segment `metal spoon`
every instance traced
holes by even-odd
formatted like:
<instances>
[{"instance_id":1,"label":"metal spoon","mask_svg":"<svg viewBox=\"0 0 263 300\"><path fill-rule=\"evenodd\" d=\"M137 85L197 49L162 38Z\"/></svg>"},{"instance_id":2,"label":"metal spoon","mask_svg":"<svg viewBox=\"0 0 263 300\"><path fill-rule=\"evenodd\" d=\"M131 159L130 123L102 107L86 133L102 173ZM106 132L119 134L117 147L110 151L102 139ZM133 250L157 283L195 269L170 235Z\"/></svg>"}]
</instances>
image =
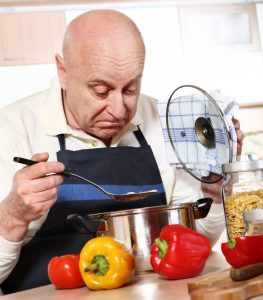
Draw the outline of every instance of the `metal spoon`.
<instances>
[{"instance_id":1,"label":"metal spoon","mask_svg":"<svg viewBox=\"0 0 263 300\"><path fill-rule=\"evenodd\" d=\"M157 190L153 190L138 192L129 192L125 194L114 194L109 192L104 189L99 185L93 182L88 179L76 174L70 172L69 170L65 169L65 171L60 173L58 173L67 177L72 176L73 176L89 183L94 186L102 192L110 197L111 199L121 201L135 201L144 199L153 195L157 193ZM28 165L32 165L38 163L37 161L27 159L19 157L14 157L13 161L23 164ZM48 174L51 175L53 174Z\"/></svg>"}]
</instances>

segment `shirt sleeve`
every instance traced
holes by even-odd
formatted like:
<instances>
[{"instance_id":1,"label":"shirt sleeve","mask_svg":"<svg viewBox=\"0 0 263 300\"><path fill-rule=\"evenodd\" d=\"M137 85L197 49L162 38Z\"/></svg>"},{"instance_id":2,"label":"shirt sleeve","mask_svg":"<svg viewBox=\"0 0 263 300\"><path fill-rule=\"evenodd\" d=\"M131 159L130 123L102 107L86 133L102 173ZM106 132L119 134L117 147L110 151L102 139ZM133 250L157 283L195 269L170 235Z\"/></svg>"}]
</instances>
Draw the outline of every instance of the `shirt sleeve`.
<instances>
[{"instance_id":1,"label":"shirt sleeve","mask_svg":"<svg viewBox=\"0 0 263 300\"><path fill-rule=\"evenodd\" d=\"M0 112L0 126L2 130L0 132L1 147L0 152L0 202L2 202L8 194L10 190L15 172L22 166L13 162L13 157L21 155L21 148L22 144L19 136L15 134L12 134L10 129L12 125L11 121L6 117L10 114L3 114L3 112ZM4 281L8 276L11 272L15 266L18 260L23 241L15 242L11 242L0 236L0 283ZM10 134L7 134L8 131Z\"/></svg>"},{"instance_id":2,"label":"shirt sleeve","mask_svg":"<svg viewBox=\"0 0 263 300\"><path fill-rule=\"evenodd\" d=\"M198 219L196 223L197 231L204 234L206 236L207 236L210 241L212 246L216 244L225 228L225 220L224 213L223 204L212 204L210 210L208 214L205 218L201 219Z\"/></svg>"},{"instance_id":3,"label":"shirt sleeve","mask_svg":"<svg viewBox=\"0 0 263 300\"><path fill-rule=\"evenodd\" d=\"M21 248L23 244L23 241L16 243L10 242L0 236L0 283L2 283L8 276L11 272L15 266L18 260Z\"/></svg>"},{"instance_id":4,"label":"shirt sleeve","mask_svg":"<svg viewBox=\"0 0 263 300\"><path fill-rule=\"evenodd\" d=\"M183 169L178 169L174 166L170 166L172 167L176 177L176 183L173 192L171 201L177 201L181 203L188 202L194 202L199 199L203 198L201 187L201 182L194 178L187 172ZM205 218L199 219L196 220L196 227L197 231L205 235L211 242L212 246L215 245L225 228L225 222L223 204L212 204L208 214Z\"/></svg>"}]
</instances>

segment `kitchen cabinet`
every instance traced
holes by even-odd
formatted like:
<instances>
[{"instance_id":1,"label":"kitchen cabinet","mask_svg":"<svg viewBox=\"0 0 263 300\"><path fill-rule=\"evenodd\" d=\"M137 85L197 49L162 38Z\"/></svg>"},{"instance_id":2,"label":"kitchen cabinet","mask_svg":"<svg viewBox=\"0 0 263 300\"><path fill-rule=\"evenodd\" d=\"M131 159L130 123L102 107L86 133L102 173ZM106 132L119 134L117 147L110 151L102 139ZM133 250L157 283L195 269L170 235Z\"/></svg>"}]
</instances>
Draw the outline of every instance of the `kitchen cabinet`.
<instances>
[{"instance_id":1,"label":"kitchen cabinet","mask_svg":"<svg viewBox=\"0 0 263 300\"><path fill-rule=\"evenodd\" d=\"M54 53L58 52L61 53L61 45L66 26L65 16L63 12L39 12L37 13L16 13L0 14L0 66L7 66L54 63Z\"/></svg>"}]
</instances>

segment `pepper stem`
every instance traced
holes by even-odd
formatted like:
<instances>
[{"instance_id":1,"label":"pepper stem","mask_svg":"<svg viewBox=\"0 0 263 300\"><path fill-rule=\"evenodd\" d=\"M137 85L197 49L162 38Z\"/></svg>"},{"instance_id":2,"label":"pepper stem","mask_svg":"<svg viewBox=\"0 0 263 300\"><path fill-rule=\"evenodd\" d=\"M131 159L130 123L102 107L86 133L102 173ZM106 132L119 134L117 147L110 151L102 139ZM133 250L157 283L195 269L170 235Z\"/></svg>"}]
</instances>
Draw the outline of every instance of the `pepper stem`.
<instances>
[{"instance_id":1,"label":"pepper stem","mask_svg":"<svg viewBox=\"0 0 263 300\"><path fill-rule=\"evenodd\" d=\"M230 239L228 242L229 247L230 249L234 249L236 244L236 240L234 239Z\"/></svg>"},{"instance_id":2,"label":"pepper stem","mask_svg":"<svg viewBox=\"0 0 263 300\"><path fill-rule=\"evenodd\" d=\"M155 239L155 243L157 246L159 251L159 255L162 259L166 254L168 249L168 244L166 240L161 240L158 238Z\"/></svg>"},{"instance_id":3,"label":"pepper stem","mask_svg":"<svg viewBox=\"0 0 263 300\"><path fill-rule=\"evenodd\" d=\"M107 272L109 269L109 263L107 259L104 256L100 255L96 255L98 256L94 256L94 257L91 264L90 265L85 267L84 270L84 272L88 272L91 271L95 273L96 275L100 276L104 276Z\"/></svg>"}]
</instances>

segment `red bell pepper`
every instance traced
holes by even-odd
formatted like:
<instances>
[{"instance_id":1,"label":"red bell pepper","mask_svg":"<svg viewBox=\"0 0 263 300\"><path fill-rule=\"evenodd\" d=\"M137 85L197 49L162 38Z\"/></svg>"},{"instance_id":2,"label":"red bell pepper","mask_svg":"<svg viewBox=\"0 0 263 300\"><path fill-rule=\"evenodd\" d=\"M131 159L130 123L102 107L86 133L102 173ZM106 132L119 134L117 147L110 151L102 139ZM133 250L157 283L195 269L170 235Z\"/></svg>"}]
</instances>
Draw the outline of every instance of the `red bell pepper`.
<instances>
[{"instance_id":1,"label":"red bell pepper","mask_svg":"<svg viewBox=\"0 0 263 300\"><path fill-rule=\"evenodd\" d=\"M81 287L85 285L80 272L79 267L79 262L80 256L73 254L64 255L59 257L54 257L49 261L48 268L48 275L49 279L54 286L59 289L70 289L77 288Z\"/></svg>"},{"instance_id":2,"label":"red bell pepper","mask_svg":"<svg viewBox=\"0 0 263 300\"><path fill-rule=\"evenodd\" d=\"M193 277L197 275L202 271L211 252L211 245L208 239L203 235L193 230L178 224L167 225L162 228L159 238L155 239L154 243L151 247L151 254L150 261L154 271L163 276L170 279L179 279Z\"/></svg>"},{"instance_id":3,"label":"red bell pepper","mask_svg":"<svg viewBox=\"0 0 263 300\"><path fill-rule=\"evenodd\" d=\"M221 249L227 261L231 266L236 267L240 267L252 264L257 263L263 262L263 235L258 235L254 236L241 236L221 244Z\"/></svg>"}]
</instances>

